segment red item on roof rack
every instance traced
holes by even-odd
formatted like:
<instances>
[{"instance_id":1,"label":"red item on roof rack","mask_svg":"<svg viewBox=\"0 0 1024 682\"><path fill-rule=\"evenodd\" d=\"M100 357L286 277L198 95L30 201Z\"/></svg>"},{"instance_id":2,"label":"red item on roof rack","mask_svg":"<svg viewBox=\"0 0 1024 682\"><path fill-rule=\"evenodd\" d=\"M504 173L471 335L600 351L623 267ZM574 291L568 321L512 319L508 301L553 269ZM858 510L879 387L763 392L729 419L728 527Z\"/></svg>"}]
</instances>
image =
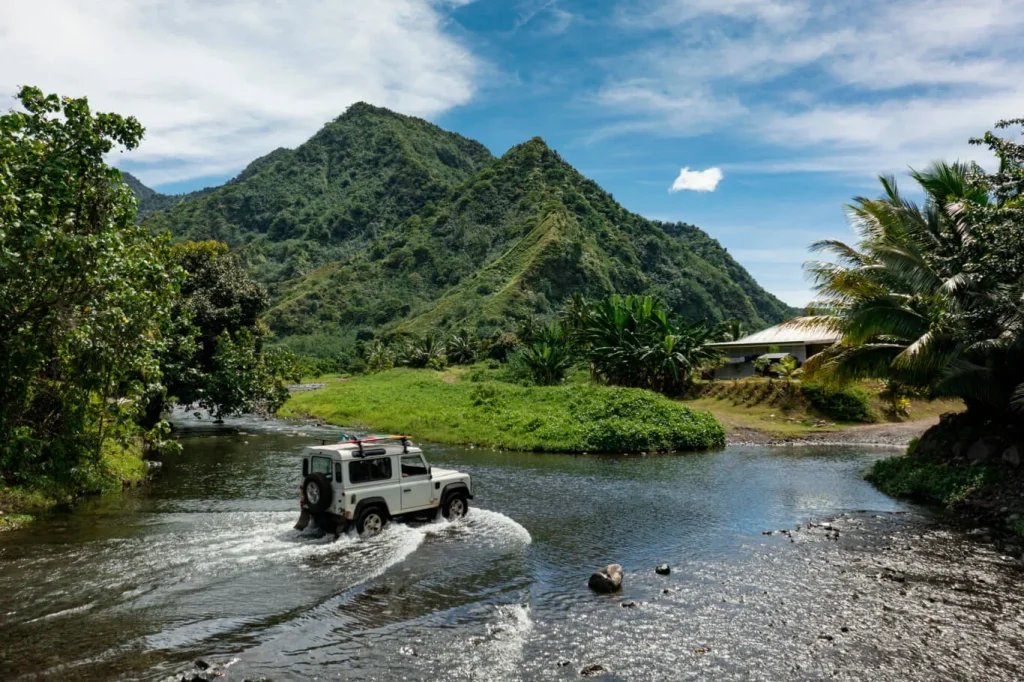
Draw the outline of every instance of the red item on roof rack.
<instances>
[{"instance_id":1,"label":"red item on roof rack","mask_svg":"<svg viewBox=\"0 0 1024 682\"><path fill-rule=\"evenodd\" d=\"M400 441L403 446L403 452L407 454L409 446L409 437L404 435L378 435L361 438L354 438L341 443L352 443L358 445L359 453L359 457L364 455L363 443L372 443L382 441Z\"/></svg>"}]
</instances>

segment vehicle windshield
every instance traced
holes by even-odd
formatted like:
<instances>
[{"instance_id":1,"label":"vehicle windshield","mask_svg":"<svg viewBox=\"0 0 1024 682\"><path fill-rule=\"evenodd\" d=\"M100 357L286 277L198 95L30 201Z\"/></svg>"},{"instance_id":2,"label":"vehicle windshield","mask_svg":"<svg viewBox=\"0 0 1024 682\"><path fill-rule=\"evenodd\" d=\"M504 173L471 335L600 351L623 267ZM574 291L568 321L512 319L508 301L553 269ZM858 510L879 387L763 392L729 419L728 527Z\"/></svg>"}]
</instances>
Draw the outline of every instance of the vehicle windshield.
<instances>
[{"instance_id":1,"label":"vehicle windshield","mask_svg":"<svg viewBox=\"0 0 1024 682\"><path fill-rule=\"evenodd\" d=\"M411 455L409 456L403 456L401 462L401 469L403 478L418 476L424 476L428 474L428 469L426 464L421 455Z\"/></svg>"}]
</instances>

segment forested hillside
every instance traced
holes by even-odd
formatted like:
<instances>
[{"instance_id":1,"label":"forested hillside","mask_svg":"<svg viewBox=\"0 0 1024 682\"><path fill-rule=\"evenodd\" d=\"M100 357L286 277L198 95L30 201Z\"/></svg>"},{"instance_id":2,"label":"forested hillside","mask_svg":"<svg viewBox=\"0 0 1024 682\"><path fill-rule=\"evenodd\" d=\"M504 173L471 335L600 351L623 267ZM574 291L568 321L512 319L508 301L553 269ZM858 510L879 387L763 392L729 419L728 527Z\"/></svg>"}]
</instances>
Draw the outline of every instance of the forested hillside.
<instances>
[{"instance_id":1,"label":"forested hillside","mask_svg":"<svg viewBox=\"0 0 1024 682\"><path fill-rule=\"evenodd\" d=\"M295 150L279 149L253 162L237 177L206 195L182 201L170 210L150 216L146 222L153 230L168 229L178 238L198 240L215 239L241 250L260 278L270 283L303 275L320 266L369 248L380 233L434 203L443 202L449 189L493 161L484 145L444 131L428 122L358 103Z\"/></svg>"},{"instance_id":2,"label":"forested hillside","mask_svg":"<svg viewBox=\"0 0 1024 682\"><path fill-rule=\"evenodd\" d=\"M692 225L655 223L625 209L595 183L581 175L537 137L513 148L497 160L480 144L420 120L358 103L295 150L280 149L256 161L225 186L179 199L168 209L151 213L144 210L156 202L174 200L133 185L151 230L170 230L177 239L216 239L229 243L270 288L273 306L265 319L278 336L304 354L330 353L362 336L391 331L420 333L461 327L489 334L509 329L526 317L550 315L573 291L596 297L612 292L654 294L676 312L691 320L740 320L750 328L777 322L793 314L790 308L764 290L709 236Z\"/></svg>"}]
</instances>

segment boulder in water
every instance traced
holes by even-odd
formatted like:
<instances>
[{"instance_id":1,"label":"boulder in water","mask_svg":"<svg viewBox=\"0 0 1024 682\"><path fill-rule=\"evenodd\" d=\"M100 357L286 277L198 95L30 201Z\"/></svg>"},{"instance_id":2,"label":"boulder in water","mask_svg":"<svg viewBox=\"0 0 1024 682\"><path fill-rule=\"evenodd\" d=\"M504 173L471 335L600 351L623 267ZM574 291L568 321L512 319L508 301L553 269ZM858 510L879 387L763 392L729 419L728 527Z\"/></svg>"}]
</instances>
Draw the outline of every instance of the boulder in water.
<instances>
[{"instance_id":1,"label":"boulder in water","mask_svg":"<svg viewBox=\"0 0 1024 682\"><path fill-rule=\"evenodd\" d=\"M1021 462L1021 446L1015 445L1008 448L1002 453L1001 460L1005 464L1015 468L1019 466Z\"/></svg>"},{"instance_id":2,"label":"boulder in water","mask_svg":"<svg viewBox=\"0 0 1024 682\"><path fill-rule=\"evenodd\" d=\"M580 674L585 677L592 677L602 675L607 671L602 664L590 664L580 670Z\"/></svg>"},{"instance_id":3,"label":"boulder in water","mask_svg":"<svg viewBox=\"0 0 1024 682\"><path fill-rule=\"evenodd\" d=\"M666 563L662 563L655 568L655 572L660 575L669 575L671 572L671 567Z\"/></svg>"},{"instance_id":4,"label":"boulder in water","mask_svg":"<svg viewBox=\"0 0 1024 682\"><path fill-rule=\"evenodd\" d=\"M621 565L615 564L611 564L591 574L588 583L589 587L596 592L603 593L610 593L615 592L621 589L623 577L623 573Z\"/></svg>"}]
</instances>

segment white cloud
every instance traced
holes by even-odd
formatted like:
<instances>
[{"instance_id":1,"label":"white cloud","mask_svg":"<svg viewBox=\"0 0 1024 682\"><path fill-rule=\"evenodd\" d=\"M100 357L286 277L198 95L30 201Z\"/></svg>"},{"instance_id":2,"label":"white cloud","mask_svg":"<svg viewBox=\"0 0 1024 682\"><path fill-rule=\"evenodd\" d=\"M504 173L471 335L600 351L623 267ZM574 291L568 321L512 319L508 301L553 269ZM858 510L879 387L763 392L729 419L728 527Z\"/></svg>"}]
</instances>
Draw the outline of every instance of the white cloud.
<instances>
[{"instance_id":1,"label":"white cloud","mask_svg":"<svg viewBox=\"0 0 1024 682\"><path fill-rule=\"evenodd\" d=\"M95 109L134 115L148 128L143 145L124 163L150 185L208 175L233 173L258 156L281 146L295 146L360 99L413 115L432 116L471 100L483 66L466 47L445 31L445 18L432 0L376 0L372 2L233 0L213 3L202 0L109 0L99 3L82 0L37 0L5 3L0 28L0 95L12 95L18 85L29 84L66 95L87 95Z\"/></svg>"},{"instance_id":2,"label":"white cloud","mask_svg":"<svg viewBox=\"0 0 1024 682\"><path fill-rule=\"evenodd\" d=\"M723 172L718 167L712 167L702 171L691 171L688 167L684 167L669 189L670 193L686 190L705 192L713 192L724 177Z\"/></svg>"},{"instance_id":3,"label":"white cloud","mask_svg":"<svg viewBox=\"0 0 1024 682\"><path fill-rule=\"evenodd\" d=\"M616 60L597 99L613 117L602 134L648 131L664 135L735 134L752 146L774 148L785 161L764 164L765 169L847 170L856 173L897 170L942 158L977 158L985 152L967 145L968 138L980 134L997 120L1024 114L1024 84L1017 67L1024 53L1017 37L1024 28L1024 0L865 0L856 4L832 0L810 3L805 0L650 0L642 13L625 14L624 28L659 30L662 36L627 58Z\"/></svg>"}]
</instances>

